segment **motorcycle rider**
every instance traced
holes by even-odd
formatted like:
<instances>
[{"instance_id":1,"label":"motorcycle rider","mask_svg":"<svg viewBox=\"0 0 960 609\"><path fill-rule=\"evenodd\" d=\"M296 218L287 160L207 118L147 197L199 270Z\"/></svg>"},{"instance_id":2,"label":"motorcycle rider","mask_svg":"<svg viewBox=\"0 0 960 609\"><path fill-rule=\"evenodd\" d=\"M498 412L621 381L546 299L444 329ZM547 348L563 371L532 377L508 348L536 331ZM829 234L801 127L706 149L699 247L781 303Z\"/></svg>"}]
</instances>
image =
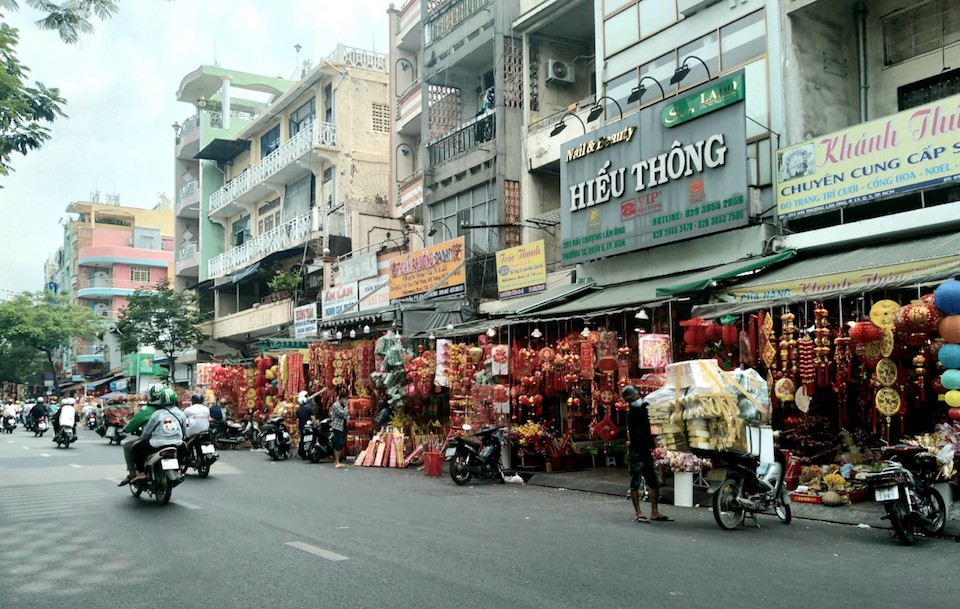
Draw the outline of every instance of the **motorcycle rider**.
<instances>
[{"instance_id":1,"label":"motorcycle rider","mask_svg":"<svg viewBox=\"0 0 960 609\"><path fill-rule=\"evenodd\" d=\"M136 474L129 480L132 483L145 478L147 474L143 473L145 460L149 454L158 448L166 446L178 446L178 453L182 453L187 426L187 422L183 412L178 408L176 391L167 387L161 392L159 405L144 426L140 440L133 447L133 455L135 460Z\"/></svg>"},{"instance_id":2,"label":"motorcycle rider","mask_svg":"<svg viewBox=\"0 0 960 609\"><path fill-rule=\"evenodd\" d=\"M183 411L186 421L186 449L189 450L193 440L203 434L209 431L210 425L210 410L203 402L203 396L195 392L191 397L191 405Z\"/></svg>"},{"instance_id":3,"label":"motorcycle rider","mask_svg":"<svg viewBox=\"0 0 960 609\"><path fill-rule=\"evenodd\" d=\"M127 434L133 434L147 423L159 405L162 393L166 389L164 385L158 383L150 386L147 393L148 402L139 409L123 429ZM141 441L141 438L134 435L122 444L125 461L128 471L128 476L121 482L120 486L130 483L137 474L134 456L134 446Z\"/></svg>"},{"instance_id":4,"label":"motorcycle rider","mask_svg":"<svg viewBox=\"0 0 960 609\"><path fill-rule=\"evenodd\" d=\"M17 416L16 407L14 402L11 397L3 407L2 414L2 418L4 421L4 425L7 418L13 418L15 422Z\"/></svg>"},{"instance_id":5,"label":"motorcycle rider","mask_svg":"<svg viewBox=\"0 0 960 609\"><path fill-rule=\"evenodd\" d=\"M61 399L60 405L53 418L54 434L52 441L55 441L61 430L65 426L74 426L76 422L76 410L75 406L76 400L71 397Z\"/></svg>"},{"instance_id":6,"label":"motorcycle rider","mask_svg":"<svg viewBox=\"0 0 960 609\"><path fill-rule=\"evenodd\" d=\"M31 409L29 416L31 420L30 427L32 427L38 423L41 418L47 417L49 413L47 405L43 396L38 396L36 402Z\"/></svg>"}]
</instances>

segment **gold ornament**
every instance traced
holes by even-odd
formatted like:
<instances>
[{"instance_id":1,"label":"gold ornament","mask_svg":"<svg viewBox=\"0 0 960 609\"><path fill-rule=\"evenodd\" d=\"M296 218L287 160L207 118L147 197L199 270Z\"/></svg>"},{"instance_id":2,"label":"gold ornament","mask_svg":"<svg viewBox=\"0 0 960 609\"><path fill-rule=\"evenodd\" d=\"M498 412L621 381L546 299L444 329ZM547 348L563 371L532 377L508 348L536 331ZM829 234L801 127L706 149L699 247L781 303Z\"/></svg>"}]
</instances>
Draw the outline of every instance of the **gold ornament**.
<instances>
[{"instance_id":1,"label":"gold ornament","mask_svg":"<svg viewBox=\"0 0 960 609\"><path fill-rule=\"evenodd\" d=\"M884 386L889 386L896 382L898 369L896 364L893 360L886 358L879 360L876 369L877 379L880 384Z\"/></svg>"},{"instance_id":2,"label":"gold ornament","mask_svg":"<svg viewBox=\"0 0 960 609\"><path fill-rule=\"evenodd\" d=\"M901 401L899 393L894 389L890 387L883 387L877 393L875 400L875 405L878 411L886 417L890 417L898 413L901 405Z\"/></svg>"},{"instance_id":3,"label":"gold ornament","mask_svg":"<svg viewBox=\"0 0 960 609\"><path fill-rule=\"evenodd\" d=\"M894 325L894 317L896 313L900 308L899 304L892 300L880 300L871 307L869 314L870 321L881 328L893 330Z\"/></svg>"}]
</instances>

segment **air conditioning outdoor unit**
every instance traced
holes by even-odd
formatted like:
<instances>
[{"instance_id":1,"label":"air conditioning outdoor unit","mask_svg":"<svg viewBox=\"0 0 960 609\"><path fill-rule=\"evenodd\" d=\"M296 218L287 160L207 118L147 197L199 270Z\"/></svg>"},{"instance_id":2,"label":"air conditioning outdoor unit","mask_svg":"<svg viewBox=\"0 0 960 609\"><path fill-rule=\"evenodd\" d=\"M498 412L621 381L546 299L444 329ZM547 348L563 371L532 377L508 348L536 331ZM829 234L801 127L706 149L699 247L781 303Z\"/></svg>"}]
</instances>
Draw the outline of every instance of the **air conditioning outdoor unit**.
<instances>
[{"instance_id":1,"label":"air conditioning outdoor unit","mask_svg":"<svg viewBox=\"0 0 960 609\"><path fill-rule=\"evenodd\" d=\"M573 63L553 59L549 59L547 64L548 72L546 83L558 86L569 86L575 84L575 69Z\"/></svg>"}]
</instances>

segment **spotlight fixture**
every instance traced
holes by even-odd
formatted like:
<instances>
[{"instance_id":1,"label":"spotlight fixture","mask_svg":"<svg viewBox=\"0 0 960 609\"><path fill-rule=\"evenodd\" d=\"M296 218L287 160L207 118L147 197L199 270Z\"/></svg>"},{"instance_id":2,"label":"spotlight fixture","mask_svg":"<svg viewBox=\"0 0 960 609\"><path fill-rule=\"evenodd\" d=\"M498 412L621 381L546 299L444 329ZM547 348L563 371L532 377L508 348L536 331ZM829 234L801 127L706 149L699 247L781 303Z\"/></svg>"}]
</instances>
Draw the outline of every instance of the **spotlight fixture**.
<instances>
[{"instance_id":1,"label":"spotlight fixture","mask_svg":"<svg viewBox=\"0 0 960 609\"><path fill-rule=\"evenodd\" d=\"M497 332L493 327L490 327L486 332L487 336L491 338L495 337Z\"/></svg>"},{"instance_id":2,"label":"spotlight fixture","mask_svg":"<svg viewBox=\"0 0 960 609\"><path fill-rule=\"evenodd\" d=\"M635 318L639 320L645 321L649 320L649 317L645 310L646 309L641 309L635 314Z\"/></svg>"},{"instance_id":3,"label":"spotlight fixture","mask_svg":"<svg viewBox=\"0 0 960 609\"><path fill-rule=\"evenodd\" d=\"M356 337L357 334L355 329L351 329L349 333L349 336L351 339Z\"/></svg>"},{"instance_id":4,"label":"spotlight fixture","mask_svg":"<svg viewBox=\"0 0 960 609\"><path fill-rule=\"evenodd\" d=\"M343 334L342 332L338 330L335 335L335 336L337 340L341 340L343 338Z\"/></svg>"},{"instance_id":5,"label":"spotlight fixture","mask_svg":"<svg viewBox=\"0 0 960 609\"><path fill-rule=\"evenodd\" d=\"M540 328L534 328L534 329L531 333L531 337L538 339L542 337L542 332L538 329Z\"/></svg>"}]
</instances>

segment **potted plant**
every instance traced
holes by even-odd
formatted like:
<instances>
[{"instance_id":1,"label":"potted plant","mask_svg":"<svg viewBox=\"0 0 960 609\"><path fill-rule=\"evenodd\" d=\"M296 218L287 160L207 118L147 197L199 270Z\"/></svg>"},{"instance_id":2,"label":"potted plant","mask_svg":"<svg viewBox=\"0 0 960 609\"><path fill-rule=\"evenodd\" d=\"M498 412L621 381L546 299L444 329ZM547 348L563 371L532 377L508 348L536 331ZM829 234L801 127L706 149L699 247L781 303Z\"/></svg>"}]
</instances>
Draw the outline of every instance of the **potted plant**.
<instances>
[{"instance_id":1,"label":"potted plant","mask_svg":"<svg viewBox=\"0 0 960 609\"><path fill-rule=\"evenodd\" d=\"M273 277L267 284L273 293L274 300L279 300L291 297L293 292L300 287L302 279L301 274L299 269L281 270L276 271Z\"/></svg>"}]
</instances>

